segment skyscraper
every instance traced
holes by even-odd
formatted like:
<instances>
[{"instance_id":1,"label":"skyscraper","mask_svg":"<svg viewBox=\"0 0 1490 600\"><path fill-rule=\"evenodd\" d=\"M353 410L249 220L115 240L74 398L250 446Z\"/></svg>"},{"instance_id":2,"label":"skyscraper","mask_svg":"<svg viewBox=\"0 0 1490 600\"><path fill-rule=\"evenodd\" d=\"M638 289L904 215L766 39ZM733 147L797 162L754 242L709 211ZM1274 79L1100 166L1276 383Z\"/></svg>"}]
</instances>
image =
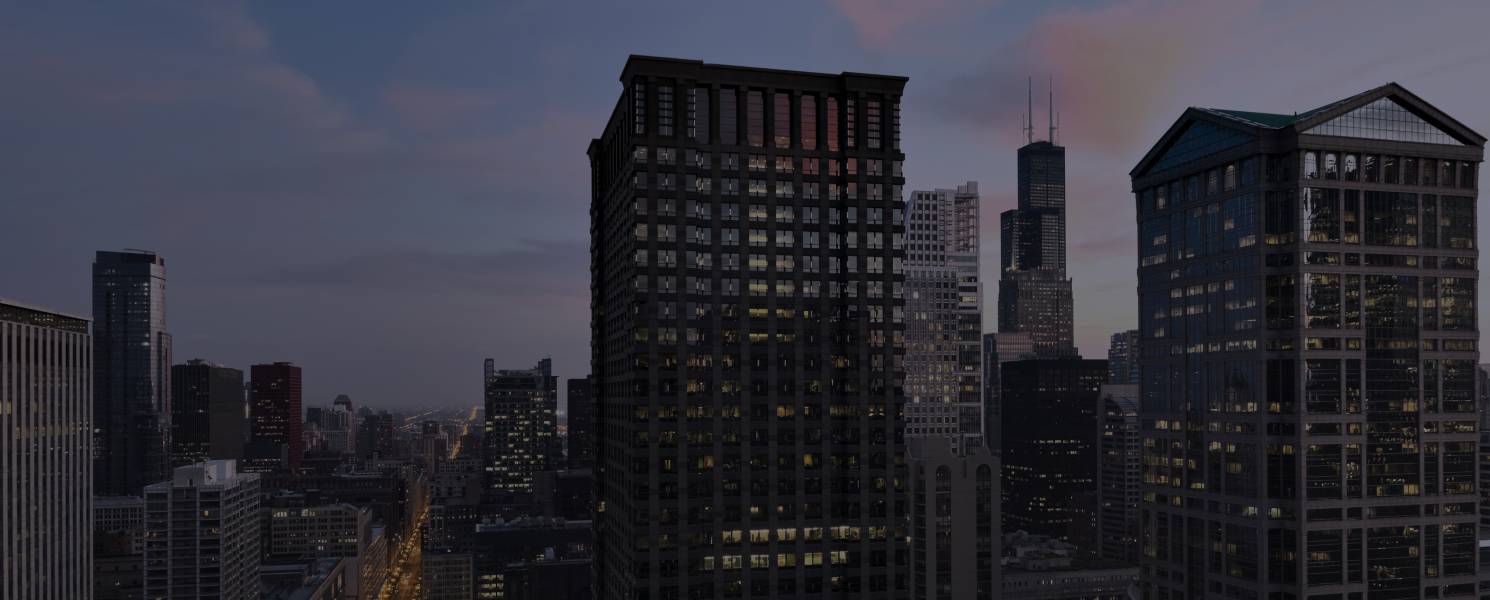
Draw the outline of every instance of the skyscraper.
<instances>
[{"instance_id":1,"label":"skyscraper","mask_svg":"<svg viewBox=\"0 0 1490 600\"><path fill-rule=\"evenodd\" d=\"M551 359L543 358L534 368L519 370L487 370L485 381L485 405L484 458L488 491L498 498L533 493L535 477L541 472L558 468L561 463L561 448L557 430L557 378L553 376Z\"/></svg>"},{"instance_id":2,"label":"skyscraper","mask_svg":"<svg viewBox=\"0 0 1490 600\"><path fill-rule=\"evenodd\" d=\"M567 380L567 425L566 446L567 464L569 469L587 469L594 467L595 445L595 414L594 397L590 378L574 378Z\"/></svg>"},{"instance_id":3,"label":"skyscraper","mask_svg":"<svg viewBox=\"0 0 1490 600\"><path fill-rule=\"evenodd\" d=\"M1098 468L1099 394L1107 375L1105 360L1071 359L1030 359L1002 364L1002 516L1004 532L1020 531L1067 540L1091 533L1096 527L1095 499L1088 505L1080 501L1095 494ZM1094 555L1096 548L1078 548Z\"/></svg>"},{"instance_id":4,"label":"skyscraper","mask_svg":"<svg viewBox=\"0 0 1490 600\"><path fill-rule=\"evenodd\" d=\"M0 562L6 573L0 577L0 600L86 598L93 594L92 429L92 350L88 320L0 299L0 533Z\"/></svg>"},{"instance_id":5,"label":"skyscraper","mask_svg":"<svg viewBox=\"0 0 1490 600\"><path fill-rule=\"evenodd\" d=\"M248 600L259 599L260 531L260 498L259 473L237 473L235 460L216 460L176 468L171 479L146 487L145 589L147 598Z\"/></svg>"},{"instance_id":6,"label":"skyscraper","mask_svg":"<svg viewBox=\"0 0 1490 600\"><path fill-rule=\"evenodd\" d=\"M1394 83L1312 110L1288 115L1191 107L1185 111L1131 172L1138 214L1142 460L1141 591L1146 598L1258 597L1371 598L1472 597L1476 592L1476 315L1476 175L1486 139Z\"/></svg>"},{"instance_id":7,"label":"skyscraper","mask_svg":"<svg viewBox=\"0 0 1490 600\"><path fill-rule=\"evenodd\" d=\"M1138 384L1109 384L1101 386L1098 481L1099 507L1097 526L1100 558L1130 565L1138 563L1138 529L1142 455L1138 415Z\"/></svg>"},{"instance_id":8,"label":"skyscraper","mask_svg":"<svg viewBox=\"0 0 1490 600\"><path fill-rule=\"evenodd\" d=\"M905 213L905 355L906 436L941 436L982 438L983 430L983 408L981 382L982 291L979 276L979 195L976 181L953 188L913 192Z\"/></svg>"},{"instance_id":9,"label":"skyscraper","mask_svg":"<svg viewBox=\"0 0 1490 600\"><path fill-rule=\"evenodd\" d=\"M1108 383L1115 384L1135 384L1139 383L1138 354L1138 341L1139 335L1137 330L1128 330L1111 334L1108 358L1109 371Z\"/></svg>"},{"instance_id":10,"label":"skyscraper","mask_svg":"<svg viewBox=\"0 0 1490 600\"><path fill-rule=\"evenodd\" d=\"M899 108L906 78L853 73L825 74L715 65L694 61L632 56L621 73L623 92L601 137L591 143L592 363L597 409L597 598L732 597L904 597L907 587L901 406L903 402L903 217Z\"/></svg>"},{"instance_id":11,"label":"skyscraper","mask_svg":"<svg viewBox=\"0 0 1490 600\"><path fill-rule=\"evenodd\" d=\"M1055 144L1055 125L1052 117L1048 140L1035 141L1031 123L1027 144L1018 150L1017 207L1000 214L1001 274L999 283L998 332L1027 332L1031 334L1037 356L1043 358L1076 356L1073 339L1073 304L1072 285L1066 274L1066 213L1065 148Z\"/></svg>"},{"instance_id":12,"label":"skyscraper","mask_svg":"<svg viewBox=\"0 0 1490 600\"><path fill-rule=\"evenodd\" d=\"M145 485L170 477L170 393L171 337L165 330L165 260L152 252L129 250L121 252L98 251L93 266L93 337L95 457L95 496L140 495Z\"/></svg>"},{"instance_id":13,"label":"skyscraper","mask_svg":"<svg viewBox=\"0 0 1490 600\"><path fill-rule=\"evenodd\" d=\"M1030 334L1026 332L985 333L982 338L984 427L985 443L996 456L1002 453L1001 367L1004 363L1035 358L1033 342Z\"/></svg>"},{"instance_id":14,"label":"skyscraper","mask_svg":"<svg viewBox=\"0 0 1490 600\"><path fill-rule=\"evenodd\" d=\"M304 454L301 368L289 362L277 362L270 364L256 364L251 367L250 399L250 441L260 444L270 444L280 446L287 457L285 467L291 472L298 472Z\"/></svg>"},{"instance_id":15,"label":"skyscraper","mask_svg":"<svg viewBox=\"0 0 1490 600\"><path fill-rule=\"evenodd\" d=\"M241 459L247 432L247 420L242 371L194 358L185 364L172 366L172 463L177 466L201 462L211 459Z\"/></svg>"}]
</instances>

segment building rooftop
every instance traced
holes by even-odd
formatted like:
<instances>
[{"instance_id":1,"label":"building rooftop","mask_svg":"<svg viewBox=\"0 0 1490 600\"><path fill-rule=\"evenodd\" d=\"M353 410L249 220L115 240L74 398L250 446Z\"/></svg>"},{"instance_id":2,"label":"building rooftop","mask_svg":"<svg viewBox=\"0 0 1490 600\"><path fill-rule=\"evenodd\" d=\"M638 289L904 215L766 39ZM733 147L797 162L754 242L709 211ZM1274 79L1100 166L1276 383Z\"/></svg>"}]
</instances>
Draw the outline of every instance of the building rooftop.
<instances>
[{"instance_id":1,"label":"building rooftop","mask_svg":"<svg viewBox=\"0 0 1490 600\"><path fill-rule=\"evenodd\" d=\"M46 308L0 297L0 321L7 321L57 329L78 333L87 333L90 319L83 317Z\"/></svg>"}]
</instances>

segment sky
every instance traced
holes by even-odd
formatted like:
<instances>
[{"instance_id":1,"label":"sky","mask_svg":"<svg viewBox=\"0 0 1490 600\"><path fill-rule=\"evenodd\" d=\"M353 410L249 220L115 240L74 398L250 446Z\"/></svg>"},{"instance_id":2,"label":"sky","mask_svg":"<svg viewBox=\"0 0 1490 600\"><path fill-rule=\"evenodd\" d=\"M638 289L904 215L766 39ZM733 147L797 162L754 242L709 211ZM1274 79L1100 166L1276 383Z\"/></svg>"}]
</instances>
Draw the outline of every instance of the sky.
<instances>
[{"instance_id":1,"label":"sky","mask_svg":"<svg viewBox=\"0 0 1490 600\"><path fill-rule=\"evenodd\" d=\"M984 281L996 280L998 213L1015 204L1015 161L1029 77L1036 79L1035 123L1046 122L1045 80L1052 80L1068 160L1069 272L1074 281L1077 343L1087 357L1105 357L1108 334L1136 325L1135 228L1128 172L1187 105L1298 113L1394 80L1481 133L1489 133L1490 3L1222 1L1013 2L850 0L727 3L504 1L495 2L139 3L24 3L6 7L0 33L0 253L0 297L90 315L90 265L96 249L146 248L167 259L167 317L177 363L198 357L245 369L255 363L290 360L304 367L304 405L327 405L342 392L361 405L392 408L468 406L481 402L481 361L491 356L500 368L527 368L549 355L561 379L588 372L588 142L600 132L620 93L619 74L628 54L669 56L718 63L828 72L855 71L908 76L902 119L907 190L949 187L975 179L982 194ZM986 329L993 329L996 285L985 284Z\"/></svg>"}]
</instances>

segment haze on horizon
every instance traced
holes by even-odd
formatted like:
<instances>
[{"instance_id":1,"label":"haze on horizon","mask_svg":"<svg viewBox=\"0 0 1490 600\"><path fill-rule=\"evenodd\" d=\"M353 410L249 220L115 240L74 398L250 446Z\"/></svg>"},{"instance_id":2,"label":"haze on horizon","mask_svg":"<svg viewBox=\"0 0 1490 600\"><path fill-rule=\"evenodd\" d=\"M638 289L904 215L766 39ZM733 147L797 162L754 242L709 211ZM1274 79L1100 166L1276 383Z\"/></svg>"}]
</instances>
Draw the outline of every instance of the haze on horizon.
<instances>
[{"instance_id":1,"label":"haze on horizon","mask_svg":"<svg viewBox=\"0 0 1490 600\"><path fill-rule=\"evenodd\" d=\"M902 117L908 191L980 182L986 325L994 324L999 212L1014 206L1015 149L1021 144L1027 77L1035 77L1037 135L1046 119L1044 78L1052 76L1068 160L1070 273L1075 282L1077 343L1088 357L1105 357L1108 334L1135 325L1135 231L1127 172L1186 106L1298 113L1394 80L1482 133L1489 132L1490 60L1490 3L1462 2L1421 6L1386 2L1087 2L1048 11L1043 4L932 0L907 13L888 0L691 7L652 2L596 5L581 11L559 3L289 5L243 3L13 6L0 24L0 71L8 92L0 97L0 198L1 296L89 316L89 268L95 249L148 248L166 258L168 323L177 363L198 357L244 369L253 363L289 360L303 366L306 406L328 405L337 393L380 408L471 405L479 402L481 362L491 356L500 368L525 368L550 355L562 380L588 371L588 141L599 134L620 91L616 76L629 53L731 64L828 72L857 71L909 76ZM1369 33L1391 22L1391 37Z\"/></svg>"}]
</instances>

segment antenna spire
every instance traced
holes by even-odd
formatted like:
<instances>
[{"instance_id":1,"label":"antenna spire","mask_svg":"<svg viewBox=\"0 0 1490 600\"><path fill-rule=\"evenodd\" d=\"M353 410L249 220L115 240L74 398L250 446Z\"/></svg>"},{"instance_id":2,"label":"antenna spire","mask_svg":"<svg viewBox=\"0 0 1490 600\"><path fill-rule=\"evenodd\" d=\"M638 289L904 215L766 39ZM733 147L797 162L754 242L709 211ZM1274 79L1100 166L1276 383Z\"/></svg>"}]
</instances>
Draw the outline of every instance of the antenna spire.
<instances>
[{"instance_id":1,"label":"antenna spire","mask_svg":"<svg viewBox=\"0 0 1490 600\"><path fill-rule=\"evenodd\" d=\"M1048 100L1048 141L1052 144L1056 143L1055 133L1056 129L1054 113L1053 88L1053 76L1048 74L1048 91L1049 95Z\"/></svg>"},{"instance_id":2,"label":"antenna spire","mask_svg":"<svg viewBox=\"0 0 1490 600\"><path fill-rule=\"evenodd\" d=\"M1027 138L1027 143L1033 143L1033 112L1032 89L1032 76L1027 77L1027 101L1028 105L1025 131Z\"/></svg>"}]
</instances>

